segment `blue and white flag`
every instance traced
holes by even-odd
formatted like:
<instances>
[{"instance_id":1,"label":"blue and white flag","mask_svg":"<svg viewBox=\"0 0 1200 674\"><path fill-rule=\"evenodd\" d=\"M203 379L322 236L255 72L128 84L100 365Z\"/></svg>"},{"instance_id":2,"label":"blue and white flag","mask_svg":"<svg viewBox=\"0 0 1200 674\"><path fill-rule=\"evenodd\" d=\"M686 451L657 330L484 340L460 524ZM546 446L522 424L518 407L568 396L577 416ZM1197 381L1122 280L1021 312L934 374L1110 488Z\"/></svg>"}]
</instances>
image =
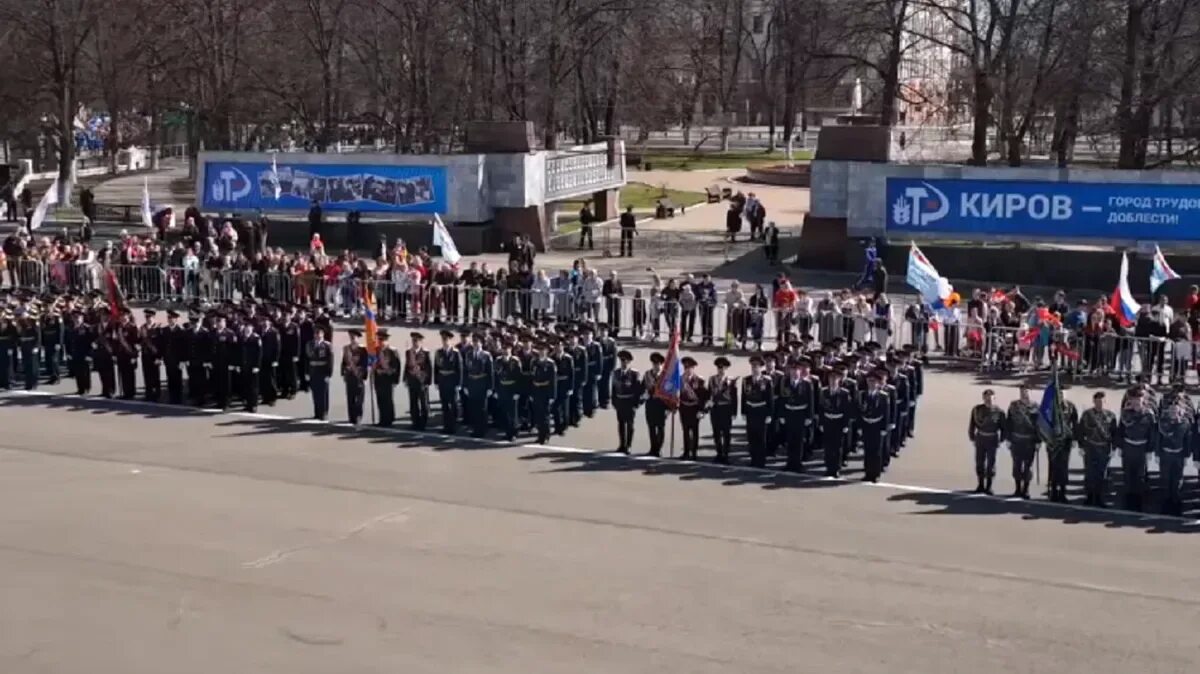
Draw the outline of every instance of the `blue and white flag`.
<instances>
[{"instance_id":1,"label":"blue and white flag","mask_svg":"<svg viewBox=\"0 0 1200 674\"><path fill-rule=\"evenodd\" d=\"M268 175L268 180L272 188L273 198L277 201L281 198L281 187L277 165L276 156L273 152L272 157L271 171Z\"/></svg>"},{"instance_id":2,"label":"blue and white flag","mask_svg":"<svg viewBox=\"0 0 1200 674\"><path fill-rule=\"evenodd\" d=\"M1156 243L1152 268L1150 276L1150 288L1152 294L1156 293L1161 286L1167 281L1181 278L1169 265L1157 244Z\"/></svg>"},{"instance_id":3,"label":"blue and white flag","mask_svg":"<svg viewBox=\"0 0 1200 674\"><path fill-rule=\"evenodd\" d=\"M457 265L461 257L451 237L439 214L434 213L434 221L433 244L441 249L441 257L447 262L452 265Z\"/></svg>"}]
</instances>

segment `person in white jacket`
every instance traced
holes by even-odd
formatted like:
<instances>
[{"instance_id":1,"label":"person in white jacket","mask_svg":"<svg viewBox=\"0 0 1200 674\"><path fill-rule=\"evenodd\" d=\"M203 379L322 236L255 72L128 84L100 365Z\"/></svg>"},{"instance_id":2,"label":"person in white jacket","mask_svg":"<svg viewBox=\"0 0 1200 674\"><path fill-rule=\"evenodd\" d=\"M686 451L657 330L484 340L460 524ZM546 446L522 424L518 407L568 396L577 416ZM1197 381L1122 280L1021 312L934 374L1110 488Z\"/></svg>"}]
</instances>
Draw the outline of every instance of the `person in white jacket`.
<instances>
[{"instance_id":1,"label":"person in white jacket","mask_svg":"<svg viewBox=\"0 0 1200 674\"><path fill-rule=\"evenodd\" d=\"M531 308L533 315L536 320L541 320L549 311L551 307L551 283L544 270L538 270L536 275L531 284Z\"/></svg>"},{"instance_id":2,"label":"person in white jacket","mask_svg":"<svg viewBox=\"0 0 1200 674\"><path fill-rule=\"evenodd\" d=\"M583 311L585 315L594 318L598 317L602 291L602 283L593 270L587 269L584 273L580 287L581 302L583 306Z\"/></svg>"}]
</instances>

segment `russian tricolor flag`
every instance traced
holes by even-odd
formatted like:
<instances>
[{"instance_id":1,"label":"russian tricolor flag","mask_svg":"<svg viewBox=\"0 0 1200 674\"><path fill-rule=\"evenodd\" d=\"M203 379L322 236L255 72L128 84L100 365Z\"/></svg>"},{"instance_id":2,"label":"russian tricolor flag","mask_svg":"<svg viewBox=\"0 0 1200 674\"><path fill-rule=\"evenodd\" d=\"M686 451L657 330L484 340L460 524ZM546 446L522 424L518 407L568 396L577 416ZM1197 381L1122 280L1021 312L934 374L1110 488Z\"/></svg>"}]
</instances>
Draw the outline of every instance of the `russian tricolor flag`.
<instances>
[{"instance_id":1,"label":"russian tricolor flag","mask_svg":"<svg viewBox=\"0 0 1200 674\"><path fill-rule=\"evenodd\" d=\"M1155 250L1150 278L1150 288L1152 294L1156 293L1161 286L1167 281L1180 278L1180 276L1170 267L1158 246L1156 245Z\"/></svg>"},{"instance_id":2,"label":"russian tricolor flag","mask_svg":"<svg viewBox=\"0 0 1200 674\"><path fill-rule=\"evenodd\" d=\"M1122 253L1122 258L1118 286L1113 292L1110 303L1118 320L1123 327L1131 327L1135 322L1141 306L1133 299L1128 282L1128 258L1126 253Z\"/></svg>"}]
</instances>

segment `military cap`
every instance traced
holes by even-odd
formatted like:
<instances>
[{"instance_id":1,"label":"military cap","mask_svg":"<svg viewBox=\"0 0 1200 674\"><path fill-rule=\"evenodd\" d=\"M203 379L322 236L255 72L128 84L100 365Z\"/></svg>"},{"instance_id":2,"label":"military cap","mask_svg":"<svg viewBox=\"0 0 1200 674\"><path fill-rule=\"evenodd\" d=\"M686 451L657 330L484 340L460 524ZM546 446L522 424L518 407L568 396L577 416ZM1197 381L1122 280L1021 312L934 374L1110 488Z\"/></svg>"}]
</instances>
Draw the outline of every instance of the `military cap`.
<instances>
[{"instance_id":1,"label":"military cap","mask_svg":"<svg viewBox=\"0 0 1200 674\"><path fill-rule=\"evenodd\" d=\"M654 364L665 363L665 358L660 352L654 352L649 355L649 360Z\"/></svg>"},{"instance_id":2,"label":"military cap","mask_svg":"<svg viewBox=\"0 0 1200 674\"><path fill-rule=\"evenodd\" d=\"M607 330L609 327L607 323L596 323L594 327L598 330Z\"/></svg>"},{"instance_id":3,"label":"military cap","mask_svg":"<svg viewBox=\"0 0 1200 674\"><path fill-rule=\"evenodd\" d=\"M473 335L473 330L469 327L465 326L459 329L459 334L464 337Z\"/></svg>"},{"instance_id":4,"label":"military cap","mask_svg":"<svg viewBox=\"0 0 1200 674\"><path fill-rule=\"evenodd\" d=\"M363 333L360 329L351 329L346 332L351 337L362 337Z\"/></svg>"},{"instance_id":5,"label":"military cap","mask_svg":"<svg viewBox=\"0 0 1200 674\"><path fill-rule=\"evenodd\" d=\"M800 341L805 343L814 341L815 338L809 333L805 333L800 335Z\"/></svg>"},{"instance_id":6,"label":"military cap","mask_svg":"<svg viewBox=\"0 0 1200 674\"><path fill-rule=\"evenodd\" d=\"M1093 396L1093 400L1100 400L1105 398L1106 396L1105 392L1101 391L1097 391Z\"/></svg>"},{"instance_id":7,"label":"military cap","mask_svg":"<svg viewBox=\"0 0 1200 674\"><path fill-rule=\"evenodd\" d=\"M633 360L633 356L630 351L626 350L622 350L618 352L617 356L619 360L628 362Z\"/></svg>"},{"instance_id":8,"label":"military cap","mask_svg":"<svg viewBox=\"0 0 1200 674\"><path fill-rule=\"evenodd\" d=\"M792 339L787 344L788 348L802 348L803 344L800 340Z\"/></svg>"},{"instance_id":9,"label":"military cap","mask_svg":"<svg viewBox=\"0 0 1200 674\"><path fill-rule=\"evenodd\" d=\"M132 309L126 308L125 308L121 310L122 315L128 316L132 316L133 312Z\"/></svg>"},{"instance_id":10,"label":"military cap","mask_svg":"<svg viewBox=\"0 0 1200 674\"><path fill-rule=\"evenodd\" d=\"M880 377L885 380L891 373L884 367L877 367L872 370L872 372Z\"/></svg>"},{"instance_id":11,"label":"military cap","mask_svg":"<svg viewBox=\"0 0 1200 674\"><path fill-rule=\"evenodd\" d=\"M870 351L874 351L879 349L883 347L879 343L874 341L871 341L864 344L862 347Z\"/></svg>"},{"instance_id":12,"label":"military cap","mask_svg":"<svg viewBox=\"0 0 1200 674\"><path fill-rule=\"evenodd\" d=\"M722 356L718 356L714 361L714 365L719 368L727 368L731 366L730 362L727 357Z\"/></svg>"},{"instance_id":13,"label":"military cap","mask_svg":"<svg viewBox=\"0 0 1200 674\"><path fill-rule=\"evenodd\" d=\"M993 396L994 394L994 390L989 388L983 391L983 395L986 396Z\"/></svg>"},{"instance_id":14,"label":"military cap","mask_svg":"<svg viewBox=\"0 0 1200 674\"><path fill-rule=\"evenodd\" d=\"M151 308L146 308L148 309L144 309L143 314L147 317L152 317L157 314L156 310Z\"/></svg>"},{"instance_id":15,"label":"military cap","mask_svg":"<svg viewBox=\"0 0 1200 674\"><path fill-rule=\"evenodd\" d=\"M689 356L684 356L681 360L682 365L686 368L692 368L697 366L697 361L693 358Z\"/></svg>"},{"instance_id":16,"label":"military cap","mask_svg":"<svg viewBox=\"0 0 1200 674\"><path fill-rule=\"evenodd\" d=\"M549 345L544 341L539 340L532 343L532 348L535 350L546 350Z\"/></svg>"},{"instance_id":17,"label":"military cap","mask_svg":"<svg viewBox=\"0 0 1200 674\"><path fill-rule=\"evenodd\" d=\"M423 333L414 331L410 334L411 339L418 341L424 340L424 336ZM386 330L380 330L379 333L381 337L386 337Z\"/></svg>"},{"instance_id":18,"label":"military cap","mask_svg":"<svg viewBox=\"0 0 1200 674\"><path fill-rule=\"evenodd\" d=\"M442 338L452 339L456 334L450 330L442 329L439 333Z\"/></svg>"},{"instance_id":19,"label":"military cap","mask_svg":"<svg viewBox=\"0 0 1200 674\"><path fill-rule=\"evenodd\" d=\"M883 381L884 377L878 370L873 370L867 373L867 379L872 380L879 381Z\"/></svg>"},{"instance_id":20,"label":"military cap","mask_svg":"<svg viewBox=\"0 0 1200 674\"><path fill-rule=\"evenodd\" d=\"M578 332L582 335L583 334L590 334L594 331L592 327L586 323L581 323L578 328Z\"/></svg>"},{"instance_id":21,"label":"military cap","mask_svg":"<svg viewBox=\"0 0 1200 674\"><path fill-rule=\"evenodd\" d=\"M831 367L831 374L841 376L846 373L846 369L844 365L838 364Z\"/></svg>"},{"instance_id":22,"label":"military cap","mask_svg":"<svg viewBox=\"0 0 1200 674\"><path fill-rule=\"evenodd\" d=\"M166 315L170 318L179 318L180 316L179 312L173 309L172 310L168 310Z\"/></svg>"},{"instance_id":23,"label":"military cap","mask_svg":"<svg viewBox=\"0 0 1200 674\"><path fill-rule=\"evenodd\" d=\"M201 314L197 312L189 312L188 317L188 321L199 321L201 318Z\"/></svg>"},{"instance_id":24,"label":"military cap","mask_svg":"<svg viewBox=\"0 0 1200 674\"><path fill-rule=\"evenodd\" d=\"M473 340L483 341L486 336L482 331L476 331L470 334Z\"/></svg>"},{"instance_id":25,"label":"military cap","mask_svg":"<svg viewBox=\"0 0 1200 674\"><path fill-rule=\"evenodd\" d=\"M812 367L812 360L807 357L802 356L795 359L792 364L796 367L804 366L805 367Z\"/></svg>"},{"instance_id":26,"label":"military cap","mask_svg":"<svg viewBox=\"0 0 1200 674\"><path fill-rule=\"evenodd\" d=\"M845 344L846 342L845 338L841 337L834 337L829 343L834 346L839 346Z\"/></svg>"},{"instance_id":27,"label":"military cap","mask_svg":"<svg viewBox=\"0 0 1200 674\"><path fill-rule=\"evenodd\" d=\"M750 356L749 361L751 365L762 365L764 361L763 357L758 354Z\"/></svg>"}]
</instances>

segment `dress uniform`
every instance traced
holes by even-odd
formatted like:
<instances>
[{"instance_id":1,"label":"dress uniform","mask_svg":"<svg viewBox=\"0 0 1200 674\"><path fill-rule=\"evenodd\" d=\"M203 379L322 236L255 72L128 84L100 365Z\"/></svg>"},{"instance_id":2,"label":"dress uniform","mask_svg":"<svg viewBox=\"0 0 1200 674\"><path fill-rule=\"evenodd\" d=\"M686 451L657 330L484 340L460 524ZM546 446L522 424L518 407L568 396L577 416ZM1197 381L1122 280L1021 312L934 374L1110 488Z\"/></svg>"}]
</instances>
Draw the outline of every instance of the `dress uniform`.
<instances>
[{"instance_id":1,"label":"dress uniform","mask_svg":"<svg viewBox=\"0 0 1200 674\"><path fill-rule=\"evenodd\" d=\"M509 442L515 439L519 424L519 403L524 375L519 358L511 354L511 344L506 341L502 345L500 354L494 361L496 385L496 396L498 417L506 438Z\"/></svg>"},{"instance_id":2,"label":"dress uniform","mask_svg":"<svg viewBox=\"0 0 1200 674\"><path fill-rule=\"evenodd\" d=\"M37 390L40 378L41 331L36 315L29 315L19 320L20 327L18 335L24 387L27 391Z\"/></svg>"},{"instance_id":3,"label":"dress uniform","mask_svg":"<svg viewBox=\"0 0 1200 674\"><path fill-rule=\"evenodd\" d=\"M768 434L768 419L774 407L774 381L762 372L763 360L761 356L755 355L750 360L752 371L751 375L742 381L742 412L746 419L746 429L751 465L755 467L766 466Z\"/></svg>"},{"instance_id":4,"label":"dress uniform","mask_svg":"<svg viewBox=\"0 0 1200 674\"><path fill-rule=\"evenodd\" d=\"M730 365L730 361L722 356L715 359L714 363L718 370L717 374L709 378L708 387L710 397L709 412L716 452L716 463L728 464L731 445L733 422L738 412L737 378L728 378L725 372Z\"/></svg>"},{"instance_id":5,"label":"dress uniform","mask_svg":"<svg viewBox=\"0 0 1200 674\"><path fill-rule=\"evenodd\" d=\"M70 374L76 384L77 394L81 396L90 395L92 386L91 365L93 354L93 344L96 338L96 331L83 323L82 314L77 311L72 313L71 320L72 324L67 350L69 354L69 364Z\"/></svg>"},{"instance_id":6,"label":"dress uniform","mask_svg":"<svg viewBox=\"0 0 1200 674\"><path fill-rule=\"evenodd\" d=\"M488 404L491 393L494 389L494 365L492 356L484 347L483 333L475 333L473 337L473 346L467 356L465 364L467 402L466 411L470 421L474 438L486 435L488 425Z\"/></svg>"},{"instance_id":7,"label":"dress uniform","mask_svg":"<svg viewBox=\"0 0 1200 674\"><path fill-rule=\"evenodd\" d=\"M281 334L269 317L263 315L260 319L258 332L262 345L262 360L259 378L259 384L263 403L269 406L273 406L279 397L279 369L282 352L282 343Z\"/></svg>"},{"instance_id":8,"label":"dress uniform","mask_svg":"<svg viewBox=\"0 0 1200 674\"><path fill-rule=\"evenodd\" d=\"M173 310L167 312L168 324L160 333L163 349L162 354L165 377L167 382L168 402L173 405L181 405L183 401L183 366L188 363L189 338L187 332L178 322L180 314Z\"/></svg>"},{"instance_id":9,"label":"dress uniform","mask_svg":"<svg viewBox=\"0 0 1200 674\"><path fill-rule=\"evenodd\" d=\"M557 367L554 360L546 356L546 344L538 341L535 345L535 356L530 367L530 412L532 425L536 430L538 443L543 444L549 441L551 429L550 417L557 386Z\"/></svg>"},{"instance_id":10,"label":"dress uniform","mask_svg":"<svg viewBox=\"0 0 1200 674\"><path fill-rule=\"evenodd\" d=\"M154 323L156 311L152 309L145 309L145 322L138 329L138 344L140 348L140 359L143 378L144 398L150 402L158 402L161 398L161 364L162 358L160 330Z\"/></svg>"},{"instance_id":11,"label":"dress uniform","mask_svg":"<svg viewBox=\"0 0 1200 674\"><path fill-rule=\"evenodd\" d=\"M297 363L297 390L304 393L310 389L310 374L312 370L309 358L313 352L307 347L316 339L317 328L314 319L306 314L304 309L300 307L297 319L300 343L299 353ZM332 368L332 353L328 361L330 370Z\"/></svg>"},{"instance_id":12,"label":"dress uniform","mask_svg":"<svg viewBox=\"0 0 1200 674\"><path fill-rule=\"evenodd\" d=\"M1192 416L1182 399L1177 399L1173 405L1164 411L1159 422L1158 437L1160 472L1164 500L1162 506L1163 514L1183 516L1183 505L1181 491L1187 456L1191 453L1194 443L1192 436L1193 422Z\"/></svg>"},{"instance_id":13,"label":"dress uniform","mask_svg":"<svg viewBox=\"0 0 1200 674\"><path fill-rule=\"evenodd\" d=\"M788 471L800 472L804 470L804 459L810 439L814 416L818 400L818 389L811 378L810 371L811 361L807 358L801 357L789 365L790 375L782 381L781 393L786 451L786 467Z\"/></svg>"},{"instance_id":14,"label":"dress uniform","mask_svg":"<svg viewBox=\"0 0 1200 674\"><path fill-rule=\"evenodd\" d=\"M598 403L598 388L601 383L603 363L603 350L600 344L593 340L593 331L586 326L582 331L583 339L582 347L586 356L587 375L583 388L583 395L582 399L584 415L590 418L593 416Z\"/></svg>"},{"instance_id":15,"label":"dress uniform","mask_svg":"<svg viewBox=\"0 0 1200 674\"><path fill-rule=\"evenodd\" d=\"M197 407L203 407L208 396L210 387L212 336L208 327L204 325L204 318L198 314L189 314L188 341L188 380L187 384L188 394L192 404Z\"/></svg>"},{"instance_id":16,"label":"dress uniform","mask_svg":"<svg viewBox=\"0 0 1200 674\"><path fill-rule=\"evenodd\" d=\"M983 402L975 406L971 411L968 429L968 436L975 448L975 470L978 481L975 493L992 494L992 484L995 473L996 454L999 446L1004 440L1005 417L1003 411L994 404L994 391L988 389L983 392Z\"/></svg>"},{"instance_id":17,"label":"dress uniform","mask_svg":"<svg viewBox=\"0 0 1200 674\"><path fill-rule=\"evenodd\" d=\"M850 391L841 384L845 373L843 366L838 365L830 372L828 386L821 393L819 400L820 421L822 434L822 446L827 477L839 477L843 462L843 454L848 443L851 424L855 416L855 401Z\"/></svg>"},{"instance_id":18,"label":"dress uniform","mask_svg":"<svg viewBox=\"0 0 1200 674\"><path fill-rule=\"evenodd\" d=\"M212 365L209 376L216 399L218 407L223 410L227 409L231 401L234 379L238 365L238 338L234 331L227 326L225 317L218 314L213 336Z\"/></svg>"},{"instance_id":19,"label":"dress uniform","mask_svg":"<svg viewBox=\"0 0 1200 674\"><path fill-rule=\"evenodd\" d=\"M329 409L329 384L333 370L333 358L332 347L323 332L319 337L308 343L303 360L307 368L305 375L306 383L306 388L311 387L311 391L314 409L314 417L318 420L326 420Z\"/></svg>"},{"instance_id":20,"label":"dress uniform","mask_svg":"<svg viewBox=\"0 0 1200 674\"><path fill-rule=\"evenodd\" d=\"M350 343L343 348L340 370L344 385L349 422L354 425L358 424L362 419L365 397L365 389L367 373L367 352L357 341L362 335L361 330L349 330Z\"/></svg>"},{"instance_id":21,"label":"dress uniform","mask_svg":"<svg viewBox=\"0 0 1200 674\"><path fill-rule=\"evenodd\" d=\"M600 377L597 388L598 398L598 406L602 409L608 409L611 395L611 378L617 366L617 354L618 350L616 341L607 330L607 326L602 324L598 326L602 336L599 341L602 354Z\"/></svg>"},{"instance_id":22,"label":"dress uniform","mask_svg":"<svg viewBox=\"0 0 1200 674\"><path fill-rule=\"evenodd\" d=\"M628 350L620 350L617 355L620 365L619 369L614 373L612 381L612 401L616 411L619 443L617 451L628 454L631 448L636 420L636 411L641 401L644 391L641 377L637 371L629 367L633 357ZM558 369L560 382L558 391L561 395L564 390L562 383L563 369L561 362Z\"/></svg>"},{"instance_id":23,"label":"dress uniform","mask_svg":"<svg viewBox=\"0 0 1200 674\"><path fill-rule=\"evenodd\" d=\"M11 388L14 356L19 340L17 327L12 320L12 314L5 310L0 316L0 390L6 390Z\"/></svg>"},{"instance_id":24,"label":"dress uniform","mask_svg":"<svg viewBox=\"0 0 1200 674\"><path fill-rule=\"evenodd\" d=\"M1048 458L1048 484L1050 501L1067 502L1066 494L1069 484L1069 474L1070 452L1078 424L1079 417L1076 407L1069 401L1063 400L1059 408L1059 419L1062 427L1045 438Z\"/></svg>"},{"instance_id":25,"label":"dress uniform","mask_svg":"<svg viewBox=\"0 0 1200 674\"><path fill-rule=\"evenodd\" d=\"M379 415L377 424L382 427L389 427L395 422L395 403L394 399L395 389L401 378L400 370L401 366L400 356L388 342L390 335L387 330L381 329L375 333L380 345L370 378ZM410 414L415 427L417 417Z\"/></svg>"},{"instance_id":26,"label":"dress uniform","mask_svg":"<svg viewBox=\"0 0 1200 674\"><path fill-rule=\"evenodd\" d=\"M1038 446L1040 442L1037 423L1038 409L1030 399L1028 387L1021 385L1019 398L1011 403L1005 417L1005 436L1008 440L1012 461L1012 473L1015 484L1013 497L1028 499L1030 483L1033 477L1033 465L1036 459Z\"/></svg>"},{"instance_id":27,"label":"dress uniform","mask_svg":"<svg viewBox=\"0 0 1200 674\"><path fill-rule=\"evenodd\" d=\"M908 438L909 416L913 406L913 388L908 376L900 365L898 358L894 356L889 363L889 369L891 373L890 382L895 390L894 394L896 405L891 441L891 448L892 456L898 456Z\"/></svg>"},{"instance_id":28,"label":"dress uniform","mask_svg":"<svg viewBox=\"0 0 1200 674\"><path fill-rule=\"evenodd\" d=\"M409 399L409 412L413 430L423 431L427 427L429 415L429 388L433 379L433 366L429 353L424 347L424 334L415 331L411 335L412 346L405 353L404 381Z\"/></svg>"},{"instance_id":29,"label":"dress uniform","mask_svg":"<svg viewBox=\"0 0 1200 674\"><path fill-rule=\"evenodd\" d=\"M253 413L257 411L259 399L260 376L263 357L263 347L261 337L255 332L252 324L248 322L243 325L243 331L239 343L240 357L238 363L238 372L240 376L239 388L246 411Z\"/></svg>"},{"instance_id":30,"label":"dress uniform","mask_svg":"<svg viewBox=\"0 0 1200 674\"><path fill-rule=\"evenodd\" d=\"M773 352L764 355L764 375L771 379L773 396L773 402L767 432L767 456L774 456L780 446L786 441L785 428L785 421L786 413L782 388L786 373L781 369L776 367L779 356Z\"/></svg>"},{"instance_id":31,"label":"dress uniform","mask_svg":"<svg viewBox=\"0 0 1200 674\"><path fill-rule=\"evenodd\" d=\"M886 369L881 368L867 374L867 390L863 393L860 404L860 430L863 447L864 480L877 482L883 470L892 419L892 404L882 386L886 376Z\"/></svg>"},{"instance_id":32,"label":"dress uniform","mask_svg":"<svg viewBox=\"0 0 1200 674\"><path fill-rule=\"evenodd\" d=\"M679 419L683 438L683 459L698 459L700 418L708 402L708 392L703 379L693 372L698 363L692 357L683 357L681 361L684 371L680 393Z\"/></svg>"},{"instance_id":33,"label":"dress uniform","mask_svg":"<svg viewBox=\"0 0 1200 674\"><path fill-rule=\"evenodd\" d=\"M586 348L577 342L577 336L573 333L567 333L569 344L567 350L572 357L575 370L570 403L570 425L579 426L582 418L584 390L591 381Z\"/></svg>"},{"instance_id":34,"label":"dress uniform","mask_svg":"<svg viewBox=\"0 0 1200 674\"><path fill-rule=\"evenodd\" d=\"M923 368L920 362L915 358L916 350L913 345L905 345L900 353L900 370L905 376L907 385L909 389L907 415L905 422L904 437L913 438L915 431L915 419L919 400L924 391L924 383Z\"/></svg>"},{"instance_id":35,"label":"dress uniform","mask_svg":"<svg viewBox=\"0 0 1200 674\"><path fill-rule=\"evenodd\" d=\"M57 308L51 308L47 314L42 318L41 329L41 338L45 371L50 385L55 385L60 381L61 373L60 364L62 355L65 350L65 331L60 312Z\"/></svg>"},{"instance_id":36,"label":"dress uniform","mask_svg":"<svg viewBox=\"0 0 1200 674\"><path fill-rule=\"evenodd\" d=\"M556 364L557 376L556 394L553 407L555 432L558 436L564 435L570 419L570 400L574 387L575 372L574 359L566 350L561 342L556 342L554 359ZM620 419L620 412L618 408L618 416ZM616 385L614 379L614 391Z\"/></svg>"},{"instance_id":37,"label":"dress uniform","mask_svg":"<svg viewBox=\"0 0 1200 674\"><path fill-rule=\"evenodd\" d=\"M1103 408L1105 396L1104 392L1097 392L1093 395L1094 407L1083 412L1076 428L1076 439L1084 455L1086 504L1101 507L1105 506L1105 497L1107 493L1107 475L1116 432L1117 420L1114 413Z\"/></svg>"},{"instance_id":38,"label":"dress uniform","mask_svg":"<svg viewBox=\"0 0 1200 674\"><path fill-rule=\"evenodd\" d=\"M463 370L461 352L450 344L455 334L448 330L441 330L442 346L435 354L436 384L438 388L443 427L443 431L448 434L456 434L459 412L459 392L463 385Z\"/></svg>"},{"instance_id":39,"label":"dress uniform","mask_svg":"<svg viewBox=\"0 0 1200 674\"><path fill-rule=\"evenodd\" d=\"M104 321L94 334L94 339L91 351L93 360L92 364L100 380L102 397L110 399L116 395L115 357L113 344L115 340L116 330L115 323Z\"/></svg>"},{"instance_id":40,"label":"dress uniform","mask_svg":"<svg viewBox=\"0 0 1200 674\"><path fill-rule=\"evenodd\" d=\"M278 391L280 396L287 399L292 399L298 391L299 372L301 356L306 350L306 346L302 341L300 326L294 322L290 314L284 313L279 330L280 347L278 375Z\"/></svg>"},{"instance_id":41,"label":"dress uniform","mask_svg":"<svg viewBox=\"0 0 1200 674\"><path fill-rule=\"evenodd\" d=\"M1139 511L1143 509L1147 480L1147 454L1153 451L1156 445L1158 422L1155 414L1146 406L1146 397L1141 391L1130 396L1128 406L1121 414L1118 426L1118 441L1121 451L1125 507L1131 510Z\"/></svg>"},{"instance_id":42,"label":"dress uniform","mask_svg":"<svg viewBox=\"0 0 1200 674\"><path fill-rule=\"evenodd\" d=\"M131 320L132 312L127 309L122 312L121 318L116 328L116 338L114 346L121 393L122 399L133 400L136 396L136 372L138 356L139 335L137 326Z\"/></svg>"},{"instance_id":43,"label":"dress uniform","mask_svg":"<svg viewBox=\"0 0 1200 674\"><path fill-rule=\"evenodd\" d=\"M645 406L645 417L648 430L650 449L648 455L653 456L661 456L661 450L665 440L665 427L668 409L666 403L656 396L659 382L663 375L663 366L665 359L662 354L656 352L649 355L652 367L644 375L642 381L642 389Z\"/></svg>"}]
</instances>

